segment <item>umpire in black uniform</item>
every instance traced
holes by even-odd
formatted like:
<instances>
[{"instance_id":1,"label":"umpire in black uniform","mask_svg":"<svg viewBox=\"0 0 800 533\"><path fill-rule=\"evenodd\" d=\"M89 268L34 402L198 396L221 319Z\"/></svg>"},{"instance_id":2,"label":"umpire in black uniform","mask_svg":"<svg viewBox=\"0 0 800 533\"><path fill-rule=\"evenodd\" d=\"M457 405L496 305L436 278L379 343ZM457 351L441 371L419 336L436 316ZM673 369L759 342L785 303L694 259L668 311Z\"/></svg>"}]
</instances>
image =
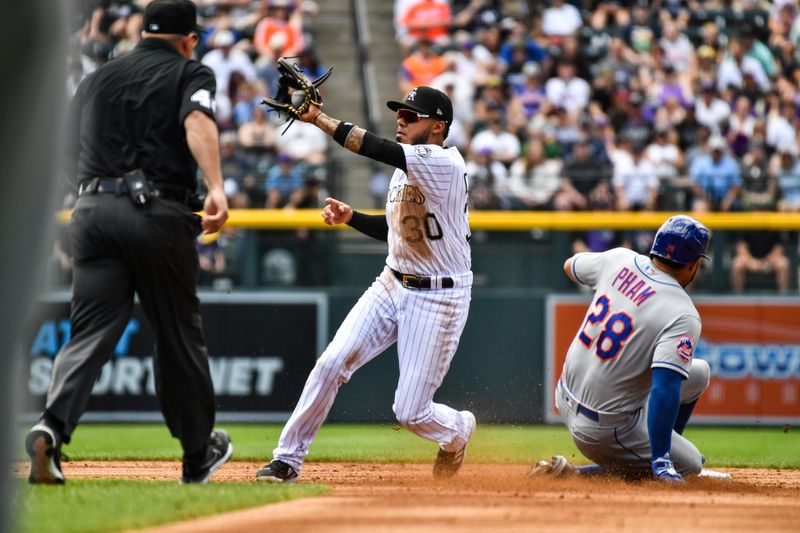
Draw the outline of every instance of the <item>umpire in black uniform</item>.
<instances>
[{"instance_id":1,"label":"umpire in black uniform","mask_svg":"<svg viewBox=\"0 0 800 533\"><path fill-rule=\"evenodd\" d=\"M69 228L74 268L71 314L71 338L56 357L44 414L27 435L26 448L31 460L30 483L64 483L59 461L61 443L68 443L77 423L86 408L94 383L130 319L135 293L157 337L154 361L156 390L164 418L173 436L180 440L184 453L182 483L204 483L232 454L231 442L225 431L213 431L215 402L196 291L198 264L195 239L201 231L218 232L227 218L228 207L222 184L217 129L214 117L215 78L211 70L191 58L202 28L196 25L196 7L190 0L154 0L145 9L143 38L131 53L105 64L81 83L69 109L75 145L68 155L74 161L80 191ZM194 194L198 165L204 175L208 191L203 205ZM203 208L203 219L192 213Z\"/></svg>"}]
</instances>

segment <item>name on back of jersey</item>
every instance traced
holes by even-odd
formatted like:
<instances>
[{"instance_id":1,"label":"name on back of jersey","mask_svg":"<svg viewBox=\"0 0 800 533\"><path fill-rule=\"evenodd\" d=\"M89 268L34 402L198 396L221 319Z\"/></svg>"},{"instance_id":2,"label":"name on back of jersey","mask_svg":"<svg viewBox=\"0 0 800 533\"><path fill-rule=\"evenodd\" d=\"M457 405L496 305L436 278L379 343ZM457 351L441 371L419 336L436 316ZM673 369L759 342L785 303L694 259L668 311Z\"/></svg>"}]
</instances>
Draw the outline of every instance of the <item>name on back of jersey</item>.
<instances>
[{"instance_id":1,"label":"name on back of jersey","mask_svg":"<svg viewBox=\"0 0 800 533\"><path fill-rule=\"evenodd\" d=\"M636 273L624 266L617 274L612 283L612 287L614 287L623 295L639 306L657 293L644 279L643 279Z\"/></svg>"},{"instance_id":2,"label":"name on back of jersey","mask_svg":"<svg viewBox=\"0 0 800 533\"><path fill-rule=\"evenodd\" d=\"M388 201L392 203L401 202L411 203L421 205L425 203L426 199L424 195L416 185L404 184L391 187L388 194Z\"/></svg>"}]
</instances>

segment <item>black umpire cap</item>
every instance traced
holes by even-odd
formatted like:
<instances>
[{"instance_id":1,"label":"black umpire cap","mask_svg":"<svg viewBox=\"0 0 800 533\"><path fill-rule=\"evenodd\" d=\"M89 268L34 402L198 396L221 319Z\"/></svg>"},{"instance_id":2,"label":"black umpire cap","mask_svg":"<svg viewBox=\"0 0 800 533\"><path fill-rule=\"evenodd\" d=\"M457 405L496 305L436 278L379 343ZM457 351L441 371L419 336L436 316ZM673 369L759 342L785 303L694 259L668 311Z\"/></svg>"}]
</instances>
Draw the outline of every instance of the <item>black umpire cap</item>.
<instances>
[{"instance_id":1,"label":"black umpire cap","mask_svg":"<svg viewBox=\"0 0 800 533\"><path fill-rule=\"evenodd\" d=\"M156 34L174 34L187 35L193 32L204 33L206 29L196 23L197 13L195 4L189 0L154 0L147 5L144 15L144 31Z\"/></svg>"},{"instance_id":2,"label":"black umpire cap","mask_svg":"<svg viewBox=\"0 0 800 533\"><path fill-rule=\"evenodd\" d=\"M453 110L450 98L442 92L434 88L425 86L422 86L411 89L403 102L393 101L387 102L388 108L395 112L400 109L409 109L418 113L428 115L436 119L444 121L448 126L451 125L453 118Z\"/></svg>"}]
</instances>

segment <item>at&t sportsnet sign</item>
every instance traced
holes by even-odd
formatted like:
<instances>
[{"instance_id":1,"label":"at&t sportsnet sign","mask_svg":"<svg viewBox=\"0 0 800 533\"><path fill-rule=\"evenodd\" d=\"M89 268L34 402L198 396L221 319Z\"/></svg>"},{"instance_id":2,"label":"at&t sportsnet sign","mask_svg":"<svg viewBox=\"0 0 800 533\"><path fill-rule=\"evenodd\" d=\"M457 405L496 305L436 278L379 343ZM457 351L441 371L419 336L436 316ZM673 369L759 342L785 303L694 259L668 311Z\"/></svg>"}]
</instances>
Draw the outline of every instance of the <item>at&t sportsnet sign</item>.
<instances>
[{"instance_id":1,"label":"at&t sportsnet sign","mask_svg":"<svg viewBox=\"0 0 800 533\"><path fill-rule=\"evenodd\" d=\"M702 320L702 333L694 348L693 356L708 361L712 374L710 386L699 400L691 421L714 424L800 424L800 298L720 297L695 297L694 301ZM552 296L547 301L547 352L545 373L548 385L545 392L546 418L553 423L561 421L552 402L553 390L560 374L568 347L582 323L589 302L586 297Z\"/></svg>"},{"instance_id":2,"label":"at&t sportsnet sign","mask_svg":"<svg viewBox=\"0 0 800 533\"><path fill-rule=\"evenodd\" d=\"M287 419L299 396L307 376L327 341L327 298L321 293L260 293L236 294L200 293L203 326L210 356L210 368L218 403L218 421L282 421ZM137 304L133 315L119 341L110 360L104 367L94 386L84 421L139 421L160 420L161 416L156 398L153 368L154 334ZM29 353L29 362L23 370L27 394L25 410L31 417L37 416L44 404L55 355L70 336L69 293L46 296L38 307L26 337L24 349Z\"/></svg>"}]
</instances>

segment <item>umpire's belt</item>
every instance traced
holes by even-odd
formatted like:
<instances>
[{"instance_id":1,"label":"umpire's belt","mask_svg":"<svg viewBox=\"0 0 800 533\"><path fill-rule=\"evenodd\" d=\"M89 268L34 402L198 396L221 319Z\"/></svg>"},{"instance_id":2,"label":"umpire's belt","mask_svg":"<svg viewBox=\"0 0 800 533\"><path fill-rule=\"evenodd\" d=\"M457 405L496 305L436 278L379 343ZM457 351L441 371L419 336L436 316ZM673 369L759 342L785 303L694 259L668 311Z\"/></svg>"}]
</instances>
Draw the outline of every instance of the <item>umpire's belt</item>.
<instances>
[{"instance_id":1,"label":"umpire's belt","mask_svg":"<svg viewBox=\"0 0 800 533\"><path fill-rule=\"evenodd\" d=\"M83 180L79 186L78 195L102 193L112 193L118 195L128 194L129 190L128 186L123 178L114 178L96 177ZM178 187L170 187L148 181L151 193L155 197L175 201L186 205L190 205L191 191Z\"/></svg>"},{"instance_id":2,"label":"umpire's belt","mask_svg":"<svg viewBox=\"0 0 800 533\"><path fill-rule=\"evenodd\" d=\"M455 286L453 278L448 277L434 277L420 276L408 274L404 274L396 271L394 269L390 269L393 274L402 284L405 288L412 289L427 289L452 288Z\"/></svg>"}]
</instances>

